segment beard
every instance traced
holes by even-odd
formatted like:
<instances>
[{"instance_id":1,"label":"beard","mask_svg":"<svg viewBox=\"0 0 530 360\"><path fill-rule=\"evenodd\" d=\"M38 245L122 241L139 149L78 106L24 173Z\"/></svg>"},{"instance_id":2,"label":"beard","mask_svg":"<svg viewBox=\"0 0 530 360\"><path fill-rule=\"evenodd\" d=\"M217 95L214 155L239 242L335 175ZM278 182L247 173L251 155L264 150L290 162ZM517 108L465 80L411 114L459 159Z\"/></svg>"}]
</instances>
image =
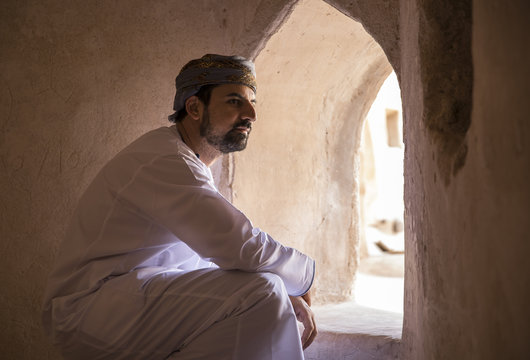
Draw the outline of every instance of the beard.
<instances>
[{"instance_id":1,"label":"beard","mask_svg":"<svg viewBox=\"0 0 530 360\"><path fill-rule=\"evenodd\" d=\"M251 128L251 122L248 120L242 120L237 122L230 131L225 134L218 134L214 133L213 127L211 124L207 108L205 108L200 126L200 135L206 139L208 143L223 154L244 150L247 144L248 138ZM235 129L243 125L249 129L249 133L243 133Z\"/></svg>"}]
</instances>

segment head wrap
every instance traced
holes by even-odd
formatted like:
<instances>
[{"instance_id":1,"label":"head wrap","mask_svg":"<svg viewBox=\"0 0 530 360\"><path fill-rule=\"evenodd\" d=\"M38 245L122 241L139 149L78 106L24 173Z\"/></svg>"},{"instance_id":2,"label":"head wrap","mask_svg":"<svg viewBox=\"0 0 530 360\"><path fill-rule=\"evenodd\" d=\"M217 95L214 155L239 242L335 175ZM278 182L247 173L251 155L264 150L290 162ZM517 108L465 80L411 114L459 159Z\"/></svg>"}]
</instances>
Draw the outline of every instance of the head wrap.
<instances>
[{"instance_id":1,"label":"head wrap","mask_svg":"<svg viewBox=\"0 0 530 360\"><path fill-rule=\"evenodd\" d=\"M175 81L176 85L176 92L173 109L177 112L183 108L187 98L196 94L202 86L213 84L242 84L249 87L256 93L256 83L255 68L253 62L240 56L225 56L213 54L208 54L199 59L192 60L185 65L180 72Z\"/></svg>"}]
</instances>

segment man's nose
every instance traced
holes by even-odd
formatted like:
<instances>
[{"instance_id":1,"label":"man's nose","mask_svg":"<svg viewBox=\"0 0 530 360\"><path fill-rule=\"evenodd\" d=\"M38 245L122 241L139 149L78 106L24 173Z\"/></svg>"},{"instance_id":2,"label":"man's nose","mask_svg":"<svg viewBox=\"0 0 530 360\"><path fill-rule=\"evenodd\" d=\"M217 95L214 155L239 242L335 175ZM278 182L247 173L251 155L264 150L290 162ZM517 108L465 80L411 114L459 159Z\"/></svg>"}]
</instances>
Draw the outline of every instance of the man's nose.
<instances>
[{"instance_id":1,"label":"man's nose","mask_svg":"<svg viewBox=\"0 0 530 360\"><path fill-rule=\"evenodd\" d=\"M256 120L257 116L256 112L255 105L249 102L246 105L242 115L242 118L250 121L253 122Z\"/></svg>"}]
</instances>

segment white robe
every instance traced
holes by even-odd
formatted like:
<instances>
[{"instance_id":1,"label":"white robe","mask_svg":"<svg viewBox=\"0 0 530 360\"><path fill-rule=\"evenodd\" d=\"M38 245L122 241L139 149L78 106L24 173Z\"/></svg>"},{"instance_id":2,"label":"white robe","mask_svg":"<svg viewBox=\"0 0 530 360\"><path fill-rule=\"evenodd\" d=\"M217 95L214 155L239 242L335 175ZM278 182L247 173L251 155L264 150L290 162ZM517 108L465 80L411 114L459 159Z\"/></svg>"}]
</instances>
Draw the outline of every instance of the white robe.
<instances>
[{"instance_id":1,"label":"white robe","mask_svg":"<svg viewBox=\"0 0 530 360\"><path fill-rule=\"evenodd\" d=\"M163 359L173 351L181 349L181 353L201 342L201 334L212 334L208 342L217 354L215 358L243 358L263 344L247 342L262 338L272 350L268 355L255 355L252 359L290 359L303 358L299 343L293 351L292 339L298 336L296 326L292 326L292 308L287 304L277 320L279 328L254 328L255 336L250 330L262 320L259 314L248 320L224 321L235 311L257 313L248 309L268 308L257 300L245 308L241 303L256 296L256 288L263 288L263 274L267 274L265 284L273 284L283 302L288 302L287 294L297 296L309 291L314 277L314 261L293 248L285 247L257 228L216 190L210 171L181 140L176 128L172 126L157 129L142 136L123 150L104 167L89 186L74 213L55 268L50 277L44 301L43 323L54 341L62 346L66 355L76 359L119 358L113 351L119 351L127 359ZM211 307L227 311L218 318L213 313L204 318ZM226 337L215 346L215 339L233 331L233 345ZM186 330L184 324L200 318L201 325ZM96 349L108 355L90 354L91 349ZM196 287L192 296L187 290L191 285ZM134 355L141 348L150 353ZM137 338L152 338L147 344ZM246 337L247 345L241 344L241 336ZM194 304L202 306L189 313ZM221 356L219 350L224 347L226 354ZM169 339L167 333L178 334ZM163 304L169 297L171 305ZM224 328L218 334L215 328Z\"/></svg>"}]
</instances>

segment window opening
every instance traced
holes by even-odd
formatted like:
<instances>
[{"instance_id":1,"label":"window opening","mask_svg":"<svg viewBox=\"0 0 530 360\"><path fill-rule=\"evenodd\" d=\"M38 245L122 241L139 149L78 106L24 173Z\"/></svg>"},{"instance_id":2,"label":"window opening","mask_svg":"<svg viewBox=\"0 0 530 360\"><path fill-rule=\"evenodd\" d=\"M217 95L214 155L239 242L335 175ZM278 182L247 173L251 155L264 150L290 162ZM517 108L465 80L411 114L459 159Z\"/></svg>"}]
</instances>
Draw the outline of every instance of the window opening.
<instances>
[{"instance_id":1,"label":"window opening","mask_svg":"<svg viewBox=\"0 0 530 360\"><path fill-rule=\"evenodd\" d=\"M383 84L365 120L361 145L361 218L363 225L361 229L361 257L356 279L354 293L355 301L361 305L403 314L404 259L403 198L403 165L404 149L402 137L402 112L400 92L396 76L393 72Z\"/></svg>"},{"instance_id":2,"label":"window opening","mask_svg":"<svg viewBox=\"0 0 530 360\"><path fill-rule=\"evenodd\" d=\"M400 112L398 110L385 108L386 116L386 124L388 147L402 147L403 143L401 137L399 123L399 116Z\"/></svg>"}]
</instances>

